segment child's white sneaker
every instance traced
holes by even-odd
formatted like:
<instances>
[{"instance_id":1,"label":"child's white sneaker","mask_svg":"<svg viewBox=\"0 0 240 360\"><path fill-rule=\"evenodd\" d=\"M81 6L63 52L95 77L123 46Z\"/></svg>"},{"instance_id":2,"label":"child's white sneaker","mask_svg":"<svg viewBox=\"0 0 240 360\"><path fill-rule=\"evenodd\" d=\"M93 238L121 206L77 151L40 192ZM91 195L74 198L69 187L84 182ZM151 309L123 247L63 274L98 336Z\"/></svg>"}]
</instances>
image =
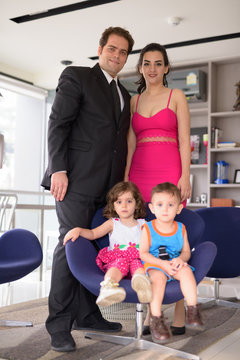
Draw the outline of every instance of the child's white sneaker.
<instances>
[{"instance_id":1,"label":"child's white sneaker","mask_svg":"<svg viewBox=\"0 0 240 360\"><path fill-rule=\"evenodd\" d=\"M140 274L134 274L131 281L131 285L134 291L136 291L138 298L140 303L148 303L151 301L152 297L152 292L151 283L149 279L146 275Z\"/></svg>"},{"instance_id":2,"label":"child's white sneaker","mask_svg":"<svg viewBox=\"0 0 240 360\"><path fill-rule=\"evenodd\" d=\"M126 296L126 292L124 288L120 287L118 283L114 282L111 278L108 278L99 284L101 285L100 293L96 301L96 304L102 306L106 306L106 307L116 303L122 302L125 298Z\"/></svg>"}]
</instances>

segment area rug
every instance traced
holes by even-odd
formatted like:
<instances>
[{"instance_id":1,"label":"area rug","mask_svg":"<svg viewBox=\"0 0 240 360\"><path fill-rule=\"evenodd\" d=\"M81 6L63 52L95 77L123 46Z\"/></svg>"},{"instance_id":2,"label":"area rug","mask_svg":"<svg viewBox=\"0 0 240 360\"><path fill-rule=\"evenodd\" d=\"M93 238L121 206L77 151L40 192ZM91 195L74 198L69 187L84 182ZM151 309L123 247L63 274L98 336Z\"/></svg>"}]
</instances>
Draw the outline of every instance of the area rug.
<instances>
[{"instance_id":1,"label":"area rug","mask_svg":"<svg viewBox=\"0 0 240 360\"><path fill-rule=\"evenodd\" d=\"M120 349L119 345L93 340L86 339L84 331L73 331L72 334L76 342L77 350L71 353L60 353L50 350L50 341L49 336L45 328L44 323L47 316L47 298L37 300L9 306L0 309L0 319L24 321L32 321L34 326L26 328L22 328L0 327L0 360L71 360L98 360L103 359L113 353ZM206 322L205 330L201 332L187 330L185 335L174 337L165 345L170 347L197 355L203 350L240 327L240 310L216 306L212 307L203 309L203 315ZM112 314L109 312L103 315L115 321L119 320L123 326L123 330L115 335L134 336L135 331L135 307L131 304L122 305L124 306L112 310ZM151 359L157 360L163 358L155 354L153 358L152 352L140 350L136 352L135 350L120 358L126 360L142 359L146 360ZM169 306L164 308L165 317L171 322L173 314L173 306ZM151 336L145 336L144 339L151 341ZM121 359L113 355L112 359ZM176 359L176 357L166 357L169 359Z\"/></svg>"}]
</instances>

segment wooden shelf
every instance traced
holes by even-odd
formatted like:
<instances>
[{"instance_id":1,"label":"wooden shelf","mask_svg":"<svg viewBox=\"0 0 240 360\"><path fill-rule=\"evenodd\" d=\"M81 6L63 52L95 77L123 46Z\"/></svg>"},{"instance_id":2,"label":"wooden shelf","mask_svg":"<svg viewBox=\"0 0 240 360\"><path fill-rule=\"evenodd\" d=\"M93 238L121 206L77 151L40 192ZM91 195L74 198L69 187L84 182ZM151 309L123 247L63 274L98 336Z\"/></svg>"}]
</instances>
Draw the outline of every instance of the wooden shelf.
<instances>
[{"instance_id":1,"label":"wooden shelf","mask_svg":"<svg viewBox=\"0 0 240 360\"><path fill-rule=\"evenodd\" d=\"M211 147L210 152L240 152L240 147L235 147L229 148L231 147L227 147L225 148L212 148Z\"/></svg>"},{"instance_id":2,"label":"wooden shelf","mask_svg":"<svg viewBox=\"0 0 240 360\"><path fill-rule=\"evenodd\" d=\"M225 112L215 112L210 114L211 117L217 117L221 118L226 117L239 117L240 120L240 111L227 111Z\"/></svg>"},{"instance_id":3,"label":"wooden shelf","mask_svg":"<svg viewBox=\"0 0 240 360\"><path fill-rule=\"evenodd\" d=\"M231 183L223 184L217 184L211 183L210 186L210 188L234 188L232 189L236 188L240 188L240 184Z\"/></svg>"},{"instance_id":4,"label":"wooden shelf","mask_svg":"<svg viewBox=\"0 0 240 360\"><path fill-rule=\"evenodd\" d=\"M190 169L207 169L208 168L208 164L191 164L190 167Z\"/></svg>"},{"instance_id":5,"label":"wooden shelf","mask_svg":"<svg viewBox=\"0 0 240 360\"><path fill-rule=\"evenodd\" d=\"M204 208L208 206L208 204L196 203L187 203L186 206L187 207L202 208Z\"/></svg>"},{"instance_id":6,"label":"wooden shelf","mask_svg":"<svg viewBox=\"0 0 240 360\"><path fill-rule=\"evenodd\" d=\"M202 107L204 108L189 108L190 114L193 115L206 115L207 117L208 113L208 108L206 107Z\"/></svg>"}]
</instances>

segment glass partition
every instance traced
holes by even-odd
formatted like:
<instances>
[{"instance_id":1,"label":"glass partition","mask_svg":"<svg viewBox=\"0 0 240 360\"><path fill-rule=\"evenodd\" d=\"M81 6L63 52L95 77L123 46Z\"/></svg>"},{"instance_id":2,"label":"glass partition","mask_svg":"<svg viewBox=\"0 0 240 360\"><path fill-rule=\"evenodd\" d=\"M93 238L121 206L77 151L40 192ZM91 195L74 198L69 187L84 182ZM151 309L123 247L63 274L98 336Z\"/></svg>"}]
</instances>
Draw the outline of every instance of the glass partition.
<instances>
[{"instance_id":1,"label":"glass partition","mask_svg":"<svg viewBox=\"0 0 240 360\"><path fill-rule=\"evenodd\" d=\"M47 124L53 98L51 90L49 99L47 91L24 82L0 75L0 92L2 96L0 98L0 133L4 139L3 150L3 163L0 169L0 192L16 194L18 199L14 217L12 227L28 229L37 235L42 246L44 258L41 266L38 270L40 280L42 279L43 271L51 268L51 256L57 240L58 223L55 211L55 201L49 192L44 192L40 185L41 181L46 166L47 142L46 144Z\"/></svg>"}]
</instances>

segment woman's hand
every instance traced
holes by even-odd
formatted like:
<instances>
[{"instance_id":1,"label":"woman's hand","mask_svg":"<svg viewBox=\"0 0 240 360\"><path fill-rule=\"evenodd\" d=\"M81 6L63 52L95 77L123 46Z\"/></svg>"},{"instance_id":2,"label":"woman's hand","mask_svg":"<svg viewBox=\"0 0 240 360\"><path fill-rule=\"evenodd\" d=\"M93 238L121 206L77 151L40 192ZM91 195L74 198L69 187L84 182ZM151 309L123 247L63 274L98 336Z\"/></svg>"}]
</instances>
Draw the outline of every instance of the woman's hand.
<instances>
[{"instance_id":1,"label":"woman's hand","mask_svg":"<svg viewBox=\"0 0 240 360\"><path fill-rule=\"evenodd\" d=\"M63 245L65 245L70 239L73 243L81 234L82 229L79 227L75 227L77 228L74 228L69 231L68 232L65 236L63 241Z\"/></svg>"},{"instance_id":2,"label":"woman's hand","mask_svg":"<svg viewBox=\"0 0 240 360\"><path fill-rule=\"evenodd\" d=\"M179 189L181 193L181 200L184 201L191 197L191 186L189 176L186 177L182 176L181 176L178 182L177 186Z\"/></svg>"}]
</instances>

